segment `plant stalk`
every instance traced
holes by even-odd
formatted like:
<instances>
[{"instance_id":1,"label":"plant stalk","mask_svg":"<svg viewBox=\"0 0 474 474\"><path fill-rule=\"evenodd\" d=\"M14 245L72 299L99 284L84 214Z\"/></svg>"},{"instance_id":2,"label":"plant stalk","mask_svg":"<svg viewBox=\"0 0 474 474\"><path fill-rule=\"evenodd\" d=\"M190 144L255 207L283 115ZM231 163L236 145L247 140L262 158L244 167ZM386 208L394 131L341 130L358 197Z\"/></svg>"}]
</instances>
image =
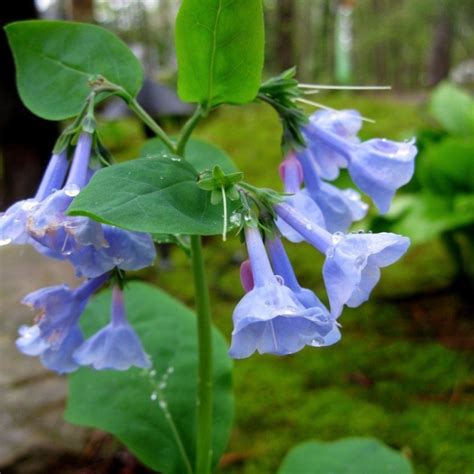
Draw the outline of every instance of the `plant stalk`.
<instances>
[{"instance_id":1,"label":"plant stalk","mask_svg":"<svg viewBox=\"0 0 474 474\"><path fill-rule=\"evenodd\" d=\"M195 474L210 474L212 464L212 419L213 415L212 398L212 325L210 311L209 294L202 252L201 237L194 234L191 238L192 264L195 290L197 317L198 347L199 364L198 373L197 416L197 437Z\"/></svg>"}]
</instances>

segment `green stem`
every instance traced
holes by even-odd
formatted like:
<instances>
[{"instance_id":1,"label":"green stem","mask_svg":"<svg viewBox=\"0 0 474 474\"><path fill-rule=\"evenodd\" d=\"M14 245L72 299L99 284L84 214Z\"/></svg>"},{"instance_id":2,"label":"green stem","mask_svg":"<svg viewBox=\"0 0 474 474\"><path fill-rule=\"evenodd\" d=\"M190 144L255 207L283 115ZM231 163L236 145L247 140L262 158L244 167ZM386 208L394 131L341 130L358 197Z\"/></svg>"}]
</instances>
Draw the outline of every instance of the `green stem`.
<instances>
[{"instance_id":1,"label":"green stem","mask_svg":"<svg viewBox=\"0 0 474 474\"><path fill-rule=\"evenodd\" d=\"M192 132L200 120L203 116L203 108L199 105L196 109L194 113L186 123L183 128L177 141L176 148L176 154L180 156L184 156L185 147L190 136Z\"/></svg>"},{"instance_id":2,"label":"green stem","mask_svg":"<svg viewBox=\"0 0 474 474\"><path fill-rule=\"evenodd\" d=\"M168 148L170 152L175 153L175 148L174 144L168 136L160 126L156 122L141 106L135 99L131 98L130 100L126 100L131 110L149 127L164 144Z\"/></svg>"},{"instance_id":3,"label":"green stem","mask_svg":"<svg viewBox=\"0 0 474 474\"><path fill-rule=\"evenodd\" d=\"M210 313L209 292L206 279L202 250L201 237L194 234L191 238L192 265L196 298L199 366L198 373L197 423L196 469L195 474L207 474L211 473L212 451L212 418L213 414L212 403L212 325Z\"/></svg>"}]
</instances>

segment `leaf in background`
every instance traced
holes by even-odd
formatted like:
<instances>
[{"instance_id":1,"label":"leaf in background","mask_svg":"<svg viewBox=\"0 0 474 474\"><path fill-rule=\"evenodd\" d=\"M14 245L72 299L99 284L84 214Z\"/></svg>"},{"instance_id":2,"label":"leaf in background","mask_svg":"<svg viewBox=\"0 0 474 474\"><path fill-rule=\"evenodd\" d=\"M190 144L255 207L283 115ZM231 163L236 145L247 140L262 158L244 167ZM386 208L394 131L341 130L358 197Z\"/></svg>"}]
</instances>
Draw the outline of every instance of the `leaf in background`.
<instances>
[{"instance_id":1,"label":"leaf in background","mask_svg":"<svg viewBox=\"0 0 474 474\"><path fill-rule=\"evenodd\" d=\"M434 91L431 98L430 107L431 113L446 130L454 134L466 135L470 135L474 134L474 98L460 88L448 82L442 82Z\"/></svg>"},{"instance_id":2,"label":"leaf in background","mask_svg":"<svg viewBox=\"0 0 474 474\"><path fill-rule=\"evenodd\" d=\"M398 452L388 447L378 440L371 438L347 438L332 442L308 441L294 447L285 458L277 474L370 474L409 474L413 473L410 462Z\"/></svg>"},{"instance_id":3,"label":"leaf in background","mask_svg":"<svg viewBox=\"0 0 474 474\"><path fill-rule=\"evenodd\" d=\"M61 120L77 115L80 111L86 98L90 92L88 81L91 76L100 74L108 80L121 86L134 97L142 86L143 73L140 63L127 46L112 33L98 26L73 22L32 20L12 23L5 28L15 58L17 85L20 96L25 106L38 116L51 120Z\"/></svg>"},{"instance_id":4,"label":"leaf in background","mask_svg":"<svg viewBox=\"0 0 474 474\"><path fill-rule=\"evenodd\" d=\"M474 194L457 195L452 199L429 193L420 193L402 196L395 198L393 209L385 216L375 218L372 227L375 232L389 231L408 236L414 244L422 244L438 237L445 232L450 231L460 230L474 223Z\"/></svg>"},{"instance_id":5,"label":"leaf in background","mask_svg":"<svg viewBox=\"0 0 474 474\"><path fill-rule=\"evenodd\" d=\"M176 45L178 65L178 91L181 99L190 102L198 102L208 108L224 102L238 104L252 101L257 95L260 85L264 56L264 30L262 0L183 0L176 22Z\"/></svg>"},{"instance_id":6,"label":"leaf in background","mask_svg":"<svg viewBox=\"0 0 474 474\"><path fill-rule=\"evenodd\" d=\"M79 425L96 427L111 433L124 443L140 460L157 471L169 474L188 474L187 464L194 465L197 371L197 344L195 315L179 302L158 289L142 283L132 282L125 287L125 297L128 318L142 339L145 349L152 357L155 374L135 368L124 372L110 371L96 371L84 368L69 377L69 397L65 416L68 421ZM227 354L227 342L214 328L214 391L213 462L217 463L226 446L230 432L233 408L231 377L232 364ZM110 299L110 290L97 296L87 308L82 320L85 333L90 336L108 322ZM178 446L173 424L182 445L182 451Z\"/></svg>"},{"instance_id":7,"label":"leaf in background","mask_svg":"<svg viewBox=\"0 0 474 474\"><path fill-rule=\"evenodd\" d=\"M105 168L97 172L88 184L74 200L69 209L70 215L84 215L105 223L131 230L160 234L212 235L221 233L223 226L223 204L211 205L210 194L197 186L197 172L189 163L167 154L159 158L143 158ZM235 207L232 202L228 202L229 215Z\"/></svg>"},{"instance_id":8,"label":"leaf in background","mask_svg":"<svg viewBox=\"0 0 474 474\"><path fill-rule=\"evenodd\" d=\"M214 145L199 139L190 138L185 149L185 157L188 162L194 166L198 172L210 170L216 165L220 166L226 173L231 173L238 170L232 160L226 152ZM140 154L144 157L150 157L159 156L168 151L165 146L159 138L154 138L146 141L142 147Z\"/></svg>"},{"instance_id":9,"label":"leaf in background","mask_svg":"<svg viewBox=\"0 0 474 474\"><path fill-rule=\"evenodd\" d=\"M450 137L436 144L431 145L426 151L420 160L417 172L418 177L423 187L430 192L446 196L451 196L460 193L474 193L474 139L470 138Z\"/></svg>"}]
</instances>

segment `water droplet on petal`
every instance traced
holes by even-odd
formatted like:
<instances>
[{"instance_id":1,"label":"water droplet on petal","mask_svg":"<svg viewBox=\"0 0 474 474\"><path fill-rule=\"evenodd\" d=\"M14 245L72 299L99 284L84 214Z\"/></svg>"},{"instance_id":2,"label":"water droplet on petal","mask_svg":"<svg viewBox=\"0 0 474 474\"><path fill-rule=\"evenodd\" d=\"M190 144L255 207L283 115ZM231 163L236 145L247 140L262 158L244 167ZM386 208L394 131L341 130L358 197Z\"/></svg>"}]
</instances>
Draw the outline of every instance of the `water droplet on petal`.
<instances>
[{"instance_id":1,"label":"water droplet on petal","mask_svg":"<svg viewBox=\"0 0 474 474\"><path fill-rule=\"evenodd\" d=\"M77 196L80 192L80 188L78 185L72 184L64 188L64 192L67 196L72 197L73 197Z\"/></svg>"},{"instance_id":2,"label":"water droplet on petal","mask_svg":"<svg viewBox=\"0 0 474 474\"><path fill-rule=\"evenodd\" d=\"M312 342L312 345L321 347L320 346L324 345L324 339L320 337L316 337Z\"/></svg>"},{"instance_id":3,"label":"water droplet on petal","mask_svg":"<svg viewBox=\"0 0 474 474\"><path fill-rule=\"evenodd\" d=\"M13 241L12 240L11 238L7 238L3 239L0 239L0 246L4 246L9 244Z\"/></svg>"},{"instance_id":4,"label":"water droplet on petal","mask_svg":"<svg viewBox=\"0 0 474 474\"><path fill-rule=\"evenodd\" d=\"M333 247L329 247L326 253L326 256L329 258L333 258L335 253L335 248Z\"/></svg>"},{"instance_id":5,"label":"water droplet on petal","mask_svg":"<svg viewBox=\"0 0 474 474\"><path fill-rule=\"evenodd\" d=\"M332 241L334 245L338 244L344 237L344 235L343 233L338 231L339 232L335 232L332 236Z\"/></svg>"},{"instance_id":6,"label":"water droplet on petal","mask_svg":"<svg viewBox=\"0 0 474 474\"><path fill-rule=\"evenodd\" d=\"M309 223L305 225L306 229L308 230L312 230L313 226L312 228L312 225Z\"/></svg>"},{"instance_id":7,"label":"water droplet on petal","mask_svg":"<svg viewBox=\"0 0 474 474\"><path fill-rule=\"evenodd\" d=\"M39 205L40 204L38 201L32 200L28 200L23 203L21 207L22 209L23 210L28 211L33 209Z\"/></svg>"}]
</instances>

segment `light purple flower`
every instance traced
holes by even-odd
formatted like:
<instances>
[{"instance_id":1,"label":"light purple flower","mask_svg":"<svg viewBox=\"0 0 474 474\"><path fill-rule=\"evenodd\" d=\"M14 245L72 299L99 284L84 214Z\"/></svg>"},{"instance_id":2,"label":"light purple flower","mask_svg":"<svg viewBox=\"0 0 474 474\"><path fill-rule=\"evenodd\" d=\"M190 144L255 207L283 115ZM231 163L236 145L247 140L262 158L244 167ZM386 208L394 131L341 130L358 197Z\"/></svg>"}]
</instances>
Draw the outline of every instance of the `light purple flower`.
<instances>
[{"instance_id":1,"label":"light purple flower","mask_svg":"<svg viewBox=\"0 0 474 474\"><path fill-rule=\"evenodd\" d=\"M42 363L47 367L60 373L69 372L76 369L77 365L72 359L72 353L83 341L82 334L78 325L79 319L90 297L108 279L108 275L103 275L98 278L86 282L73 291L66 285L60 285L41 289L27 295L22 302L39 312L34 325L20 327L19 332L20 337L16 341L17 348L24 354L34 356L41 356Z\"/></svg>"},{"instance_id":2,"label":"light purple flower","mask_svg":"<svg viewBox=\"0 0 474 474\"><path fill-rule=\"evenodd\" d=\"M331 120L311 120L308 130L308 148L312 149L322 144L344 159L351 177L356 185L365 193L370 196L381 213L386 213L397 189L409 182L414 172L414 160L417 150L413 142L399 142L383 139L374 139L360 143L354 136L341 134L333 125ZM311 152L315 166L319 167L319 175L333 180L327 174L320 170L320 160L314 158L314 153ZM348 122L348 129L354 129L351 118Z\"/></svg>"},{"instance_id":3,"label":"light purple flower","mask_svg":"<svg viewBox=\"0 0 474 474\"><path fill-rule=\"evenodd\" d=\"M320 138L317 133L318 129L326 129L336 136L353 143L358 143L357 134L361 128L362 122L359 112L352 110L319 110L310 117L310 122L303 130L307 143L307 148L301 152L309 155L314 162L319 176L326 180L333 180L337 178L339 174L339 169L347 167L347 158L342 153ZM298 153L298 158L300 157L300 153Z\"/></svg>"},{"instance_id":4,"label":"light purple flower","mask_svg":"<svg viewBox=\"0 0 474 474\"><path fill-rule=\"evenodd\" d=\"M126 319L125 310L122 292L118 286L114 286L112 299L111 322L81 345L74 353L74 360L79 364L85 366L90 366L97 370L113 369L116 370L127 370L133 366L141 368L147 368L151 367L151 362L149 357L145 352L138 336Z\"/></svg>"},{"instance_id":5,"label":"light purple flower","mask_svg":"<svg viewBox=\"0 0 474 474\"><path fill-rule=\"evenodd\" d=\"M156 257L156 250L153 240L149 234L129 231L104 224L102 225L105 244L99 250L91 245L82 247L71 254L68 258L73 265L77 276L83 276L91 278L111 270L116 267L123 270L128 271L140 270L151 265Z\"/></svg>"},{"instance_id":6,"label":"light purple flower","mask_svg":"<svg viewBox=\"0 0 474 474\"><path fill-rule=\"evenodd\" d=\"M294 155L290 154L282 163L279 167L280 175L284 184L284 192L292 195L285 197L285 202L306 216L317 224L325 227L325 221L321 210L316 203L301 187L303 180L303 170L301 165ZM278 218L275 223L282 234L289 240L293 242L300 242L304 240L297 232L282 219Z\"/></svg>"},{"instance_id":7,"label":"light purple flower","mask_svg":"<svg viewBox=\"0 0 474 474\"><path fill-rule=\"evenodd\" d=\"M414 173L414 161L417 151L413 141L407 142L399 142L383 139L372 139L360 144L351 155L349 170L352 179L359 189L371 197L377 207L383 215L388 211L396 190L410 181Z\"/></svg>"},{"instance_id":8,"label":"light purple flower","mask_svg":"<svg viewBox=\"0 0 474 474\"><path fill-rule=\"evenodd\" d=\"M301 350L305 345L309 344L320 334L321 328L328 320L321 312L311 308L307 309L301 304L292 290L286 286L274 275L263 244L258 228L246 228L245 232L254 283L253 289L246 294L237 305L233 314L234 327L229 355L234 358L244 358L250 356L256 350L260 353L268 353L280 355L290 354ZM330 330L329 326L326 333Z\"/></svg>"},{"instance_id":9,"label":"light purple flower","mask_svg":"<svg viewBox=\"0 0 474 474\"><path fill-rule=\"evenodd\" d=\"M301 209L297 209L315 224L323 227L330 232L347 232L353 222L363 219L366 215L368 210L368 205L362 201L359 193L352 189L346 189L342 190L320 179L314 161L304 152L299 155L299 161L302 165L305 184L305 188L304 193L313 200L322 214L324 224L316 221Z\"/></svg>"},{"instance_id":10,"label":"light purple flower","mask_svg":"<svg viewBox=\"0 0 474 474\"><path fill-rule=\"evenodd\" d=\"M33 244L41 253L47 253L46 249L31 238L27 231L27 220L31 214L49 194L62 186L67 170L68 164L66 154L67 153L63 152L59 154L53 154L46 169L36 195L32 198L16 202L3 213L0 214L0 246L10 244L22 245L25 244Z\"/></svg>"},{"instance_id":11,"label":"light purple flower","mask_svg":"<svg viewBox=\"0 0 474 474\"><path fill-rule=\"evenodd\" d=\"M380 268L390 265L399 259L407 250L410 242L408 238L393 233L382 233L376 234L366 233L348 234L336 233L332 234L313 223L284 203L274 206L277 214L300 233L307 241L321 252L327 256L323 268L323 275L331 307L331 314L336 317L341 313L344 304L354 308L367 300L372 290L380 278Z\"/></svg>"},{"instance_id":12,"label":"light purple flower","mask_svg":"<svg viewBox=\"0 0 474 474\"><path fill-rule=\"evenodd\" d=\"M87 217L73 217L64 215L74 197L78 195L82 187L87 183L89 172L89 163L92 141L92 135L84 132L79 137L68 177L64 187L49 194L29 215L27 221L28 234L43 246L48 248L55 253L66 256L70 255L81 246L92 245L98 248L102 247L105 243L101 225Z\"/></svg>"},{"instance_id":13,"label":"light purple flower","mask_svg":"<svg viewBox=\"0 0 474 474\"><path fill-rule=\"evenodd\" d=\"M273 269L276 274L283 279L283 283L291 289L302 305L306 308L312 308L316 311L319 311L324 317L326 321L321 324L320 332L309 345L317 347L321 347L331 345L339 341L341 336L335 317L330 315L326 308L313 291L306 288L301 287L297 279L290 261L285 251L282 243L279 237L277 235L272 239L267 241L267 245Z\"/></svg>"}]
</instances>

